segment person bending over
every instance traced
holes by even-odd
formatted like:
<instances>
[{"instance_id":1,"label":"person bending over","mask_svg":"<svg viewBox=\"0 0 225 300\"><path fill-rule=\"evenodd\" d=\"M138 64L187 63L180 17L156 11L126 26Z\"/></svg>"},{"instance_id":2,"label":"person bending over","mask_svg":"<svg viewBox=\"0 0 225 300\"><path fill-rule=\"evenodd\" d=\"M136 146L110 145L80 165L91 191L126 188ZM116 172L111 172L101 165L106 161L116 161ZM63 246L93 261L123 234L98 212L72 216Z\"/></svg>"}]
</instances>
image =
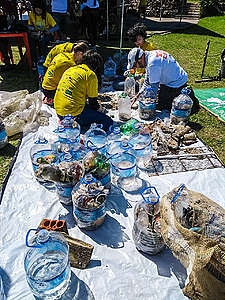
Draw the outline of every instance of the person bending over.
<instances>
[{"instance_id":1,"label":"person bending over","mask_svg":"<svg viewBox=\"0 0 225 300\"><path fill-rule=\"evenodd\" d=\"M72 53L75 46L80 43L83 42L86 44L88 44L88 42L84 40L79 40L78 42L74 43L69 42L61 43L53 47L48 54L43 65L44 65L44 67L48 68L50 65L55 56L61 53Z\"/></svg>"},{"instance_id":2,"label":"person bending over","mask_svg":"<svg viewBox=\"0 0 225 300\"><path fill-rule=\"evenodd\" d=\"M144 83L141 89L138 93L132 100L132 105L137 100L140 95L146 88L151 87L154 91L156 97L159 88L158 99L158 103L157 108L161 110L164 109L171 110L172 106L172 102L175 97L179 95L182 89L187 86L188 76L184 70L174 58L168 53L162 50L144 51L139 48L133 48L128 55L128 64L127 69L138 68L138 67L147 69L146 71ZM199 104L197 99L193 92L189 95L193 101L192 113L197 111L199 108Z\"/></svg>"},{"instance_id":3,"label":"person bending over","mask_svg":"<svg viewBox=\"0 0 225 300\"><path fill-rule=\"evenodd\" d=\"M83 42L74 45L73 50L71 53L67 52L63 52L55 56L51 63L50 64L44 76L44 78L42 84L42 91L46 97L45 102L45 103L52 104L58 84L63 74L68 68L72 67L81 63L83 55L83 53L87 51L88 49L88 45Z\"/></svg>"},{"instance_id":4,"label":"person bending over","mask_svg":"<svg viewBox=\"0 0 225 300\"><path fill-rule=\"evenodd\" d=\"M97 99L98 95L98 86L100 86L101 80L102 65L103 63L101 55L92 50L89 50L83 54L83 58L81 64L70 68L65 71L59 83L54 99L54 106L59 119L63 119L65 115L69 114L76 117L76 120L80 125L83 132L88 129L92 123L102 124L105 131L108 131L109 128L113 123L112 119L103 113L99 111L101 108L98 103ZM88 104L86 104L86 100L88 100Z\"/></svg>"},{"instance_id":5,"label":"person bending over","mask_svg":"<svg viewBox=\"0 0 225 300\"><path fill-rule=\"evenodd\" d=\"M35 1L32 5L33 10L29 15L28 25L29 31L29 41L31 53L31 55L33 62L33 68L36 69L37 59L38 56L36 52L37 43L38 43L41 49L41 55L46 56L48 51L47 45L48 47L49 42L53 40L53 33L58 30L58 26L53 18L46 10L46 6L44 2L42 1Z\"/></svg>"}]
</instances>

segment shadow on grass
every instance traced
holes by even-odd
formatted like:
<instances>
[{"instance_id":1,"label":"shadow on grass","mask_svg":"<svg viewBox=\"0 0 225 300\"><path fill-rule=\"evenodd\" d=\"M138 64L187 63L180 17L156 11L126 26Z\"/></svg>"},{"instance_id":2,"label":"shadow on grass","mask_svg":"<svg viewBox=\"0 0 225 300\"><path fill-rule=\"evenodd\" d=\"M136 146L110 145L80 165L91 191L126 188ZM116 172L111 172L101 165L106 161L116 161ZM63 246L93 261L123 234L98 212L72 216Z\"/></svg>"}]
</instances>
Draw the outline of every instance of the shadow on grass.
<instances>
[{"instance_id":1,"label":"shadow on grass","mask_svg":"<svg viewBox=\"0 0 225 300\"><path fill-rule=\"evenodd\" d=\"M26 89L31 93L37 90L38 88L38 83L37 76L36 72L31 72L27 70L24 70L20 65L16 65L14 69L2 71L0 73L0 90L3 91L7 91L11 92Z\"/></svg>"},{"instance_id":2,"label":"shadow on grass","mask_svg":"<svg viewBox=\"0 0 225 300\"><path fill-rule=\"evenodd\" d=\"M17 148L14 146L10 144L7 144L4 148L0 149L0 158L1 156L8 157L13 157L15 155Z\"/></svg>"}]
</instances>

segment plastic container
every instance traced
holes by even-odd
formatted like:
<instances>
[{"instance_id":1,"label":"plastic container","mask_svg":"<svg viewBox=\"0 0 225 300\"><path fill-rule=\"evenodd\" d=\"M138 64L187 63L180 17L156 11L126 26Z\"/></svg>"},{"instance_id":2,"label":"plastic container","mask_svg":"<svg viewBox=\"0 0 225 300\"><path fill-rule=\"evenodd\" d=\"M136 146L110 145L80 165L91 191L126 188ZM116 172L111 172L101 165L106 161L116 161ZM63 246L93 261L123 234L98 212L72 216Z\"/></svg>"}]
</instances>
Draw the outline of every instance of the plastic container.
<instances>
[{"instance_id":1,"label":"plastic container","mask_svg":"<svg viewBox=\"0 0 225 300\"><path fill-rule=\"evenodd\" d=\"M159 195L155 187L148 187L141 192L142 198L143 200L137 203L134 209L134 224L132 233L134 242L137 249L147 254L154 255L160 252L165 248L165 244L162 238L160 230L160 225L159 202Z\"/></svg>"},{"instance_id":2,"label":"plastic container","mask_svg":"<svg viewBox=\"0 0 225 300\"><path fill-rule=\"evenodd\" d=\"M193 102L189 95L191 92L191 90L187 88L183 88L181 91L181 94L173 100L171 112L170 117L171 123L178 124L181 122L183 123L187 123L189 119L190 113L191 115L191 111L193 104Z\"/></svg>"},{"instance_id":3,"label":"plastic container","mask_svg":"<svg viewBox=\"0 0 225 300\"><path fill-rule=\"evenodd\" d=\"M132 154L134 154L137 160L137 166L142 169L144 169L146 168L145 163L150 159L152 152L152 146L151 137L149 131L148 131L144 129L140 128L138 133L135 134L130 137L129 142L132 146ZM139 126L137 122L137 128L141 126L140 125Z\"/></svg>"},{"instance_id":4,"label":"plastic container","mask_svg":"<svg viewBox=\"0 0 225 300\"><path fill-rule=\"evenodd\" d=\"M109 57L104 64L104 78L106 81L110 81L113 80L116 74L116 68L117 68L116 64L113 60L112 57Z\"/></svg>"},{"instance_id":5,"label":"plastic container","mask_svg":"<svg viewBox=\"0 0 225 300\"><path fill-rule=\"evenodd\" d=\"M148 88L146 89L145 89L139 98L139 117L144 120L151 120L155 118L156 112L156 101L155 94L152 88Z\"/></svg>"},{"instance_id":6,"label":"plastic container","mask_svg":"<svg viewBox=\"0 0 225 300\"><path fill-rule=\"evenodd\" d=\"M0 274L0 299L2 300L6 300L6 296L5 296L3 284L2 279Z\"/></svg>"},{"instance_id":7,"label":"plastic container","mask_svg":"<svg viewBox=\"0 0 225 300\"><path fill-rule=\"evenodd\" d=\"M4 147L8 144L8 139L4 124L0 118L0 149Z\"/></svg>"},{"instance_id":8,"label":"plastic container","mask_svg":"<svg viewBox=\"0 0 225 300\"><path fill-rule=\"evenodd\" d=\"M108 144L107 149L107 156L111 162L112 162L116 161L118 157L121 153L126 152L131 149L132 149L133 146L129 143L128 142L127 140L122 140L124 141L115 141L112 143Z\"/></svg>"},{"instance_id":9,"label":"plastic container","mask_svg":"<svg viewBox=\"0 0 225 300\"><path fill-rule=\"evenodd\" d=\"M121 134L120 127L113 127L111 126L109 130L110 132L110 133L107 137L107 146L116 141L120 141L122 140L122 136L124 135Z\"/></svg>"},{"instance_id":10,"label":"plastic container","mask_svg":"<svg viewBox=\"0 0 225 300\"><path fill-rule=\"evenodd\" d=\"M85 133L84 138L84 140L85 146L89 149L93 151L100 151L104 153L106 153L107 136L106 132L102 129L102 124L100 124L92 123L90 129Z\"/></svg>"},{"instance_id":11,"label":"plastic container","mask_svg":"<svg viewBox=\"0 0 225 300\"><path fill-rule=\"evenodd\" d=\"M106 197L108 193L108 190L104 188L104 186L92 176L93 175L88 174L75 186L72 192L73 202L73 214L78 226L83 229L90 230L94 230L98 228L104 221L106 213Z\"/></svg>"},{"instance_id":12,"label":"plastic container","mask_svg":"<svg viewBox=\"0 0 225 300\"><path fill-rule=\"evenodd\" d=\"M123 92L119 97L118 102L118 107L119 119L122 121L126 121L130 119L131 117L131 100L127 94Z\"/></svg>"},{"instance_id":13,"label":"plastic container","mask_svg":"<svg viewBox=\"0 0 225 300\"><path fill-rule=\"evenodd\" d=\"M27 234L26 239L26 246L29 247L25 255L24 265L27 281L34 295L40 298L49 299L60 299L60 298L66 290L69 284L71 273L69 258L69 248L67 242L62 234L52 231L48 231L44 229L41 230L37 229L30 229ZM29 242L28 238L31 231L39 231Z\"/></svg>"},{"instance_id":14,"label":"plastic container","mask_svg":"<svg viewBox=\"0 0 225 300\"><path fill-rule=\"evenodd\" d=\"M55 131L54 129L54 133L56 133L61 144L62 143L67 144L71 146L72 146L75 144L80 142L80 125L75 121L73 116L69 115L66 115L62 121L61 121L59 126Z\"/></svg>"},{"instance_id":15,"label":"plastic container","mask_svg":"<svg viewBox=\"0 0 225 300\"><path fill-rule=\"evenodd\" d=\"M30 155L34 172L36 179L41 183L43 183L49 186L53 186L55 185L51 182L44 180L37 176L37 172L40 165L43 164L49 164L54 163L57 161L58 157L56 151L55 153L55 148L53 151L51 144L47 143L49 141L42 137L39 137L38 139L31 148L30 151Z\"/></svg>"},{"instance_id":16,"label":"plastic container","mask_svg":"<svg viewBox=\"0 0 225 300\"><path fill-rule=\"evenodd\" d=\"M115 175L121 178L126 178L135 176L136 172L136 160L135 156L131 154L126 152L122 152L116 156L111 160L112 172Z\"/></svg>"},{"instance_id":17,"label":"plastic container","mask_svg":"<svg viewBox=\"0 0 225 300\"><path fill-rule=\"evenodd\" d=\"M111 184L110 168L110 164L108 161L106 157L102 152L96 151L89 151L85 156L83 159L83 163L86 173L92 174L96 179L100 181L102 185L103 185L110 190Z\"/></svg>"},{"instance_id":18,"label":"plastic container","mask_svg":"<svg viewBox=\"0 0 225 300\"><path fill-rule=\"evenodd\" d=\"M141 123L137 120L132 118L133 119L131 119L125 123L126 124L121 125L120 129L122 133L128 136L132 135L133 134L138 132L138 127L137 129L136 123Z\"/></svg>"},{"instance_id":19,"label":"plastic container","mask_svg":"<svg viewBox=\"0 0 225 300\"><path fill-rule=\"evenodd\" d=\"M130 74L125 80L124 85L124 91L130 98L131 100L135 95L135 84L136 84L135 80L134 75Z\"/></svg>"}]
</instances>

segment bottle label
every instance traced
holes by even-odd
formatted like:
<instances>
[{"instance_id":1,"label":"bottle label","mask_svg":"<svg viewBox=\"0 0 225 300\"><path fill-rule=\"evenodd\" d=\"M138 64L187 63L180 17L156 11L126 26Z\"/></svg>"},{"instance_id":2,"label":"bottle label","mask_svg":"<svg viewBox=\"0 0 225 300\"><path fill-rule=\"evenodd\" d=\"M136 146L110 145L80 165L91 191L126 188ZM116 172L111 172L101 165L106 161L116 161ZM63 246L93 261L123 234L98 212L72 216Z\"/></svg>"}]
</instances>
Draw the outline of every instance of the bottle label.
<instances>
[{"instance_id":1,"label":"bottle label","mask_svg":"<svg viewBox=\"0 0 225 300\"><path fill-rule=\"evenodd\" d=\"M110 181L110 171L107 175L102 178L99 179L99 180L103 186L104 185L105 185L109 183Z\"/></svg>"},{"instance_id":2,"label":"bottle label","mask_svg":"<svg viewBox=\"0 0 225 300\"><path fill-rule=\"evenodd\" d=\"M177 117L189 117L190 113L190 112L189 108L188 110L177 109L173 109L172 114Z\"/></svg>"},{"instance_id":3,"label":"bottle label","mask_svg":"<svg viewBox=\"0 0 225 300\"><path fill-rule=\"evenodd\" d=\"M103 203L101 207L97 209L93 210L83 210L79 208L75 205L74 210L74 214L78 220L79 219L82 222L86 223L98 221L97 220L100 218L104 216L106 212L105 203Z\"/></svg>"},{"instance_id":4,"label":"bottle label","mask_svg":"<svg viewBox=\"0 0 225 300\"><path fill-rule=\"evenodd\" d=\"M59 196L60 197L67 198L71 198L72 188L73 188L72 184L71 186L65 186L58 184L56 185L57 189L57 192Z\"/></svg>"},{"instance_id":5,"label":"bottle label","mask_svg":"<svg viewBox=\"0 0 225 300\"><path fill-rule=\"evenodd\" d=\"M157 109L156 108L156 103L154 102L145 102L139 101L139 108L145 111L149 111Z\"/></svg>"}]
</instances>

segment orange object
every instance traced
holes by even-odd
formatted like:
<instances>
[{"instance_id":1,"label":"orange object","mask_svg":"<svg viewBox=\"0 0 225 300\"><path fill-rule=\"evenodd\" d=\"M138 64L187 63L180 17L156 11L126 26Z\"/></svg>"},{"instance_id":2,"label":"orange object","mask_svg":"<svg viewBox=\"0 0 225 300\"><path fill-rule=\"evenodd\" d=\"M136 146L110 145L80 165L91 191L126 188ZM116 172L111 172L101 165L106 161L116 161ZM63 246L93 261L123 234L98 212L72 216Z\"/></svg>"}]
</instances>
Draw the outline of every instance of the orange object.
<instances>
[{"instance_id":1,"label":"orange object","mask_svg":"<svg viewBox=\"0 0 225 300\"><path fill-rule=\"evenodd\" d=\"M32 64L30 50L27 33L26 32L18 33L1 32L0 34L0 38L17 38L17 43L19 50L21 61L23 58L22 47L21 43L21 39L22 37L25 45L27 58L29 66L29 69L32 70ZM11 45L9 51L9 52L12 63L13 62L13 58L11 50Z\"/></svg>"},{"instance_id":2,"label":"orange object","mask_svg":"<svg viewBox=\"0 0 225 300\"><path fill-rule=\"evenodd\" d=\"M68 233L67 227L66 225L66 221L64 220L57 220L43 219L40 224L38 228L39 229L45 229L49 231L59 231L63 232Z\"/></svg>"}]
</instances>

